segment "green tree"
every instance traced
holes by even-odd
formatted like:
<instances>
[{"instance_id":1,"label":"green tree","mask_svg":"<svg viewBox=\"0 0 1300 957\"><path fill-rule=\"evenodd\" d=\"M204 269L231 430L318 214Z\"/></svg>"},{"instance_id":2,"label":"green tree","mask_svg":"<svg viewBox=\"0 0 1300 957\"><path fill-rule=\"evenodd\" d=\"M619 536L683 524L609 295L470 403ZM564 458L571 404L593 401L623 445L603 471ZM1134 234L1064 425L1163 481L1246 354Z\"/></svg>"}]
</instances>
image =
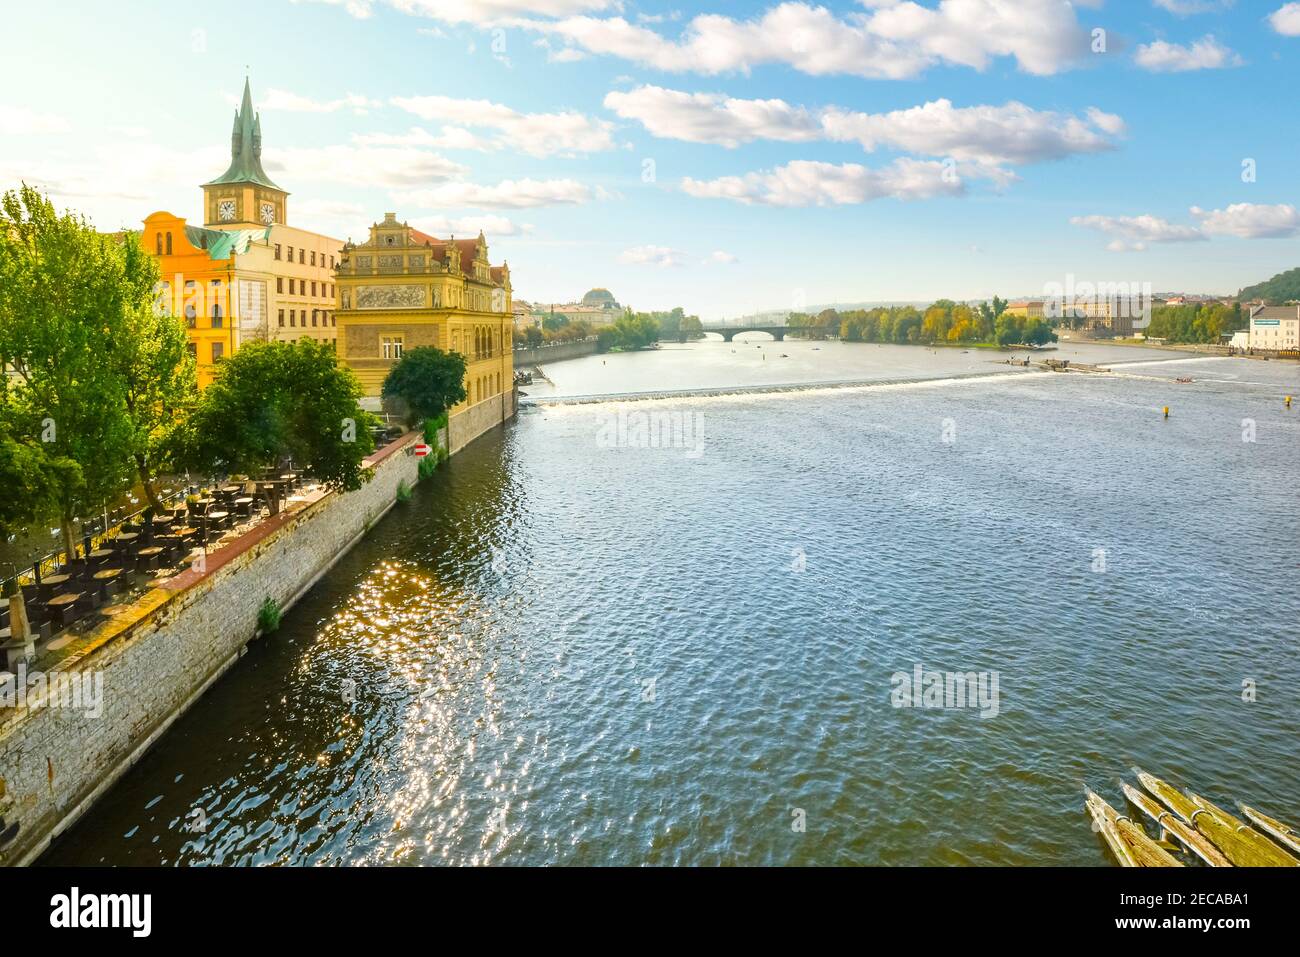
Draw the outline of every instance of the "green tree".
<instances>
[{"instance_id":1,"label":"green tree","mask_svg":"<svg viewBox=\"0 0 1300 957\"><path fill-rule=\"evenodd\" d=\"M528 348L536 348L540 346L544 340L543 332L536 326L530 326L525 329L524 334L526 344Z\"/></svg>"},{"instance_id":2,"label":"green tree","mask_svg":"<svg viewBox=\"0 0 1300 957\"><path fill-rule=\"evenodd\" d=\"M112 337L104 357L121 384L123 401L131 428L130 451L141 486L150 506L158 510L163 507L157 492L155 478L159 470L171 465L165 459L172 431L182 422L198 398L194 357L189 352L187 335L180 320L155 306L154 297L159 277L156 262L144 252L137 236L128 233L123 242L123 307L119 334Z\"/></svg>"},{"instance_id":3,"label":"green tree","mask_svg":"<svg viewBox=\"0 0 1300 957\"><path fill-rule=\"evenodd\" d=\"M385 398L400 398L408 407L408 426L412 427L426 419L436 419L454 405L466 399L464 384L467 368L465 356L428 346L411 349L392 367L383 384L382 393Z\"/></svg>"},{"instance_id":4,"label":"green tree","mask_svg":"<svg viewBox=\"0 0 1300 957\"><path fill-rule=\"evenodd\" d=\"M614 342L618 348L628 351L649 348L659 339L659 324L647 314L632 314L628 311L613 324Z\"/></svg>"},{"instance_id":5,"label":"green tree","mask_svg":"<svg viewBox=\"0 0 1300 957\"><path fill-rule=\"evenodd\" d=\"M334 350L305 338L296 342L250 342L220 364L214 382L203 391L190 418L172 435L174 459L185 467L203 474L240 473L253 475L288 458L329 489L357 490L371 476L362 461L374 449L369 427L375 420L357 404L363 390L351 371L339 365Z\"/></svg>"},{"instance_id":6,"label":"green tree","mask_svg":"<svg viewBox=\"0 0 1300 957\"><path fill-rule=\"evenodd\" d=\"M59 214L47 198L27 185L6 193L0 203L0 361L12 369L12 378L0 374L0 407L14 439L38 440L48 458L77 465L50 473L58 483L56 508L66 554L74 554L74 526L80 516L96 512L127 488L135 432L126 407L121 373L105 358L129 332L125 320L128 304L137 298L136 279L116 238L96 233L84 219L70 212Z\"/></svg>"}]
</instances>

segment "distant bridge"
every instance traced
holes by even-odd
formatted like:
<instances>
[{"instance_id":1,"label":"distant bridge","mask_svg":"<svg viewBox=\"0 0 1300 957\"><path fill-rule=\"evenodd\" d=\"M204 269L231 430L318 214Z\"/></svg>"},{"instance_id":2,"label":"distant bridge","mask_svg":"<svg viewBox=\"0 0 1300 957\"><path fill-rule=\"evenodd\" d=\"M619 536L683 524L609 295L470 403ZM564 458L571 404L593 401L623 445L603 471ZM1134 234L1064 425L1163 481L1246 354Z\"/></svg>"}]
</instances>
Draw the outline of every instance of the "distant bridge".
<instances>
[{"instance_id":1,"label":"distant bridge","mask_svg":"<svg viewBox=\"0 0 1300 957\"><path fill-rule=\"evenodd\" d=\"M716 325L712 326L703 326L701 331L705 333L714 333L722 335L725 342L732 342L735 335L750 332L762 332L772 335L776 341L783 341L787 334L798 336L824 336L831 333L833 327L827 326L792 327L785 325L743 325L729 326ZM838 334L838 329L834 329L834 333Z\"/></svg>"}]
</instances>

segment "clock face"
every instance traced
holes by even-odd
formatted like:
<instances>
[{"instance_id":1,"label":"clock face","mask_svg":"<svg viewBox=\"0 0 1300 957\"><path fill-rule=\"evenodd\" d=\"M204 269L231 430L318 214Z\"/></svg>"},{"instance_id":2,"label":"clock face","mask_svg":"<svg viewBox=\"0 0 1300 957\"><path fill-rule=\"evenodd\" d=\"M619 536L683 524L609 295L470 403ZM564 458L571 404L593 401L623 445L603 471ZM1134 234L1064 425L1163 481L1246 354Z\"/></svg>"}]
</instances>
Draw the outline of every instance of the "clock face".
<instances>
[{"instance_id":1,"label":"clock face","mask_svg":"<svg viewBox=\"0 0 1300 957\"><path fill-rule=\"evenodd\" d=\"M273 203L262 203L260 210L261 221L268 226L274 223L275 209Z\"/></svg>"},{"instance_id":2,"label":"clock face","mask_svg":"<svg viewBox=\"0 0 1300 957\"><path fill-rule=\"evenodd\" d=\"M236 205L234 200L224 200L219 203L218 210L219 219L222 221L234 221L236 210Z\"/></svg>"}]
</instances>

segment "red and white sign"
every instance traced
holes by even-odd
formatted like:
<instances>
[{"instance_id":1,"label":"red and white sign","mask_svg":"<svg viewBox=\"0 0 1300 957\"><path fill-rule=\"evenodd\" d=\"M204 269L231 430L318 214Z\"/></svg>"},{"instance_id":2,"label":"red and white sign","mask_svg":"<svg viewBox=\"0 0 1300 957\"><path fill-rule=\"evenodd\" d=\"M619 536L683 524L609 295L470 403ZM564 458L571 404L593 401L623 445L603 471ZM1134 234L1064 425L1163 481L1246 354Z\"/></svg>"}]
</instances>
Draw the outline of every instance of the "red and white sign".
<instances>
[{"instance_id":1,"label":"red and white sign","mask_svg":"<svg viewBox=\"0 0 1300 957\"><path fill-rule=\"evenodd\" d=\"M415 456L420 457L425 457L431 453L431 447L423 443L415 444L414 451Z\"/></svg>"}]
</instances>

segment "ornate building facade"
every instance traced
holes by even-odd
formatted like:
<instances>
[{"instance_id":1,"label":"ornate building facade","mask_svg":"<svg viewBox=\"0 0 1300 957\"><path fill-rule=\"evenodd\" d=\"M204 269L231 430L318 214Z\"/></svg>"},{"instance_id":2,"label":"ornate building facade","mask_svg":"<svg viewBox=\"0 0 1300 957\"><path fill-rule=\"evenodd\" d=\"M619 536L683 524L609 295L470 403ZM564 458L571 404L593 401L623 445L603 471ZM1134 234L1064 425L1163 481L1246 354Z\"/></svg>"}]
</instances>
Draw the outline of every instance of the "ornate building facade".
<instances>
[{"instance_id":1,"label":"ornate building facade","mask_svg":"<svg viewBox=\"0 0 1300 957\"><path fill-rule=\"evenodd\" d=\"M164 211L145 218L142 242L158 260L162 276L161 298L165 306L185 322L197 363L200 386L210 383L220 360L238 349L243 342L262 339L291 340L310 338L337 348L335 271L343 245L340 240L287 225L288 194L263 171L260 117L254 110L247 80L231 139L231 162L225 173L202 186L204 226L189 226L186 219Z\"/></svg>"},{"instance_id":2,"label":"ornate building facade","mask_svg":"<svg viewBox=\"0 0 1300 957\"><path fill-rule=\"evenodd\" d=\"M514 414L511 288L508 265L491 266L485 236L470 240L438 239L411 227L388 212L382 222L373 225L366 243L345 245L336 275L339 355L360 379L367 396L378 397L389 370L407 350L424 345L462 354L468 363L465 387L468 398L449 412L449 443L453 451Z\"/></svg>"}]
</instances>

